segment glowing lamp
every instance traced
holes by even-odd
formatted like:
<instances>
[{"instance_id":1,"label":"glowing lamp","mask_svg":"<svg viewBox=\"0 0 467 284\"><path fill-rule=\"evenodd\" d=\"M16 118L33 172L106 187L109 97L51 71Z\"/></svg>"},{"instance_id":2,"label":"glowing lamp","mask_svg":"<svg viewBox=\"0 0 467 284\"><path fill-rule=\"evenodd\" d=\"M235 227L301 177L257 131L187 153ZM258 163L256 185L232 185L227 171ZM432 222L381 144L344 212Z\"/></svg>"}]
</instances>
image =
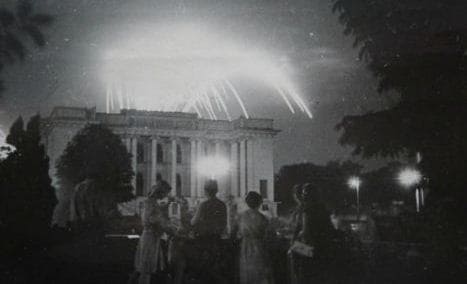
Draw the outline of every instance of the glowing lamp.
<instances>
[{"instance_id":1,"label":"glowing lamp","mask_svg":"<svg viewBox=\"0 0 467 284\"><path fill-rule=\"evenodd\" d=\"M349 187L356 190L357 204L357 220L359 220L360 212L360 202L359 191L361 183L361 179L360 178L356 176L351 176L347 182L347 183Z\"/></svg>"},{"instance_id":2,"label":"glowing lamp","mask_svg":"<svg viewBox=\"0 0 467 284\"><path fill-rule=\"evenodd\" d=\"M350 188L358 190L360 186L361 182L361 179L359 177L353 176L355 177L350 177L347 183Z\"/></svg>"},{"instance_id":3,"label":"glowing lamp","mask_svg":"<svg viewBox=\"0 0 467 284\"><path fill-rule=\"evenodd\" d=\"M226 175L230 171L230 166L229 162L225 158L218 156L208 156L200 159L196 165L196 169L199 174L205 177L212 179L216 179Z\"/></svg>"},{"instance_id":4,"label":"glowing lamp","mask_svg":"<svg viewBox=\"0 0 467 284\"><path fill-rule=\"evenodd\" d=\"M403 186L408 188L421 182L422 177L421 173L417 170L415 169L407 168L402 170L399 174L397 178L400 184Z\"/></svg>"}]
</instances>

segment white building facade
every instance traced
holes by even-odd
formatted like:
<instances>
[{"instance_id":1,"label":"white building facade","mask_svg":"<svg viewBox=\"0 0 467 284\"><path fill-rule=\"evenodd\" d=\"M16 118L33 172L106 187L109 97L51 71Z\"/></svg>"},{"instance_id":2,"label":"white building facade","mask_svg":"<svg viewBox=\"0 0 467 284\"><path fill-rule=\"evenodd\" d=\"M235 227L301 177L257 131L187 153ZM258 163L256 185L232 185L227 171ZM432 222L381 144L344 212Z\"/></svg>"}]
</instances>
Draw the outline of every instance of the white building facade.
<instances>
[{"instance_id":1,"label":"white building facade","mask_svg":"<svg viewBox=\"0 0 467 284\"><path fill-rule=\"evenodd\" d=\"M273 121L269 119L248 119L241 117L233 121L200 119L195 113L123 110L119 113L99 113L95 109L68 107L55 107L50 116L42 121L42 132L43 142L50 160L50 174L56 188L55 165L57 160L63 152L67 144L79 130L88 124L105 124L116 134L120 136L127 149L132 155L132 167L135 173L133 184L137 198L121 208L130 214L139 212L139 200L148 193L158 174L172 186L172 195L186 198L191 206L195 206L204 196L204 182L210 177L198 170L200 162L210 157L227 161L228 166L224 173L213 177L218 181L220 198L224 200L235 200L238 204L242 204L243 198L248 191L256 191L263 196L266 211L275 217L274 188L273 138L279 132L273 128ZM217 166L214 161L211 166L214 172ZM59 200L60 198L60 189L56 189ZM244 205L238 205L239 210Z\"/></svg>"}]
</instances>

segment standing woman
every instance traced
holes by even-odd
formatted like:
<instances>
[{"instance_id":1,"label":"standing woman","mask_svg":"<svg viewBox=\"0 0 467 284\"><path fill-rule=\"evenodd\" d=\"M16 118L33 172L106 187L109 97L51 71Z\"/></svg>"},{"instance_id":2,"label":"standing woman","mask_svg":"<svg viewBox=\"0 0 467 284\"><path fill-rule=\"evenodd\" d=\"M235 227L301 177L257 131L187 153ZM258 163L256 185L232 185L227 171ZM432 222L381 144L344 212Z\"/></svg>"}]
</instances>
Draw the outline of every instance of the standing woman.
<instances>
[{"instance_id":1,"label":"standing woman","mask_svg":"<svg viewBox=\"0 0 467 284\"><path fill-rule=\"evenodd\" d=\"M297 221L298 221L296 233L294 235L294 240L303 244L301 247L312 248L312 255L308 256L304 254L300 253L300 249L295 250L291 247L291 252L293 261L292 266L293 278L292 283L331 283L335 276L328 273L331 267L332 255L329 254L332 250L334 234L334 229L331 222L330 215L322 199L320 190L307 183L302 186L298 196L301 202Z\"/></svg>"},{"instance_id":2,"label":"standing woman","mask_svg":"<svg viewBox=\"0 0 467 284\"><path fill-rule=\"evenodd\" d=\"M139 275L139 283L151 283L151 277L167 270L167 257L161 242L161 238L164 233L172 234L173 230L169 224L168 217L164 214L162 206L160 204L161 201L166 198L171 189L170 186L165 186L158 182L152 189L144 203L142 218L143 231L138 244L135 257L135 270Z\"/></svg>"},{"instance_id":3,"label":"standing woman","mask_svg":"<svg viewBox=\"0 0 467 284\"><path fill-rule=\"evenodd\" d=\"M241 239L240 254L240 284L269 284L273 283L271 266L269 260L266 249L266 236L268 225L268 221L264 215L259 212L259 208L262 203L262 199L261 195L255 192L249 192L246 197L245 200L249 208L239 216L238 228Z\"/></svg>"}]
</instances>

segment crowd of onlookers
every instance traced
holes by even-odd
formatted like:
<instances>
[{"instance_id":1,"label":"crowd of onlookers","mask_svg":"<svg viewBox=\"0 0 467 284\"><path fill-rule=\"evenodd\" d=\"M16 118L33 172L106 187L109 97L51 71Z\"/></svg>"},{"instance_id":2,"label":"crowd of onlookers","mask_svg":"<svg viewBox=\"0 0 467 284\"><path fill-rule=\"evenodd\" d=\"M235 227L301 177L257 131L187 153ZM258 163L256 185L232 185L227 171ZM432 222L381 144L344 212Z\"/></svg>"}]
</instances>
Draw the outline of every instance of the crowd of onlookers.
<instances>
[{"instance_id":1,"label":"crowd of onlookers","mask_svg":"<svg viewBox=\"0 0 467 284\"><path fill-rule=\"evenodd\" d=\"M187 219L182 211L182 220L177 224L171 222L167 212L167 200L171 187L164 181L159 179L144 202L141 216L143 228L135 254L135 271L129 281L135 283L212 283L234 283L232 274L225 273L235 267L237 280L240 284L255 283L279 283L285 279L290 283L308 283L313 280L317 283L351 283L355 280L349 264L357 262L351 246L352 238L331 223L331 215L322 201L319 190L308 184L297 185L294 189L297 206L292 215L292 235L288 243L288 249L281 251L277 246L277 233L272 227L268 218L259 211L263 200L259 193L251 191L245 196L245 202L248 208L238 214L230 226L230 240L237 245L238 250L228 251L225 245L225 234L227 223L227 205L216 196L218 189L216 181L212 180L205 183L206 200L199 205L194 215ZM279 281L277 274L278 269L288 274Z\"/></svg>"}]
</instances>

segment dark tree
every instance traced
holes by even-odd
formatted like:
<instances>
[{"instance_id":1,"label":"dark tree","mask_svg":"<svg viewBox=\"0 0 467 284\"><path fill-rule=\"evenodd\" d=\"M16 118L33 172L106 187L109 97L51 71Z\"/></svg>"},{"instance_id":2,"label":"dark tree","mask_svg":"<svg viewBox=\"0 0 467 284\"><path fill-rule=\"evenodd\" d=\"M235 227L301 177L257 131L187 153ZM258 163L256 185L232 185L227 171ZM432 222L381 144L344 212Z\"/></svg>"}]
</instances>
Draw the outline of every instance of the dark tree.
<instances>
[{"instance_id":1,"label":"dark tree","mask_svg":"<svg viewBox=\"0 0 467 284\"><path fill-rule=\"evenodd\" d=\"M0 7L0 73L6 64L12 64L19 60L23 60L28 52L26 39L30 38L36 46L43 47L46 43L46 42L42 29L52 23L53 19L50 15L34 13L32 5L30 1L22 0L24 1L18 1L15 11L11 11L5 8ZM3 89L3 83L0 79L0 94Z\"/></svg>"},{"instance_id":2,"label":"dark tree","mask_svg":"<svg viewBox=\"0 0 467 284\"><path fill-rule=\"evenodd\" d=\"M40 141L40 117L36 115L30 119L25 130L23 128L23 121L20 116L12 126L6 140L17 149L0 163L0 203L1 213L0 218L3 238L10 236L14 243L26 246L39 244L48 237L52 213L56 202L55 194L48 174L49 166L49 161L44 148Z\"/></svg>"},{"instance_id":3,"label":"dark tree","mask_svg":"<svg viewBox=\"0 0 467 284\"><path fill-rule=\"evenodd\" d=\"M275 183L276 193L275 200L280 201L280 214L286 214L295 204L293 197L293 188L295 184L311 183L322 192L325 201L330 209L342 209L354 203L355 195L348 189L347 180L350 176L359 174L362 168L360 165L347 161L342 163L334 161L322 166L308 163L293 165L283 166L276 177Z\"/></svg>"},{"instance_id":4,"label":"dark tree","mask_svg":"<svg viewBox=\"0 0 467 284\"><path fill-rule=\"evenodd\" d=\"M9 133L8 137L7 135L5 142L9 144L18 147L22 148L20 147L23 145L23 141L25 137L24 123L22 118L20 115L15 121L10 128Z\"/></svg>"},{"instance_id":5,"label":"dark tree","mask_svg":"<svg viewBox=\"0 0 467 284\"><path fill-rule=\"evenodd\" d=\"M403 201L407 203L409 207L414 204L413 197L413 192L402 187L399 183L396 178L403 165L398 162L392 162L385 166L375 170L366 173L362 175L363 184L362 184L360 197L362 201L368 204L376 203L383 208L388 208L394 200Z\"/></svg>"},{"instance_id":6,"label":"dark tree","mask_svg":"<svg viewBox=\"0 0 467 284\"><path fill-rule=\"evenodd\" d=\"M465 241L467 209L467 193L465 189L467 178L465 173L467 154L467 97L467 18L464 14L467 10L467 2L462 0L441 1L437 0L420 1L416 0L334 0L334 10L340 15L340 19L345 27L345 34L354 37L356 47L360 49L360 58L365 61L378 80L380 92L390 91L399 97L398 103L388 109L359 116L345 117L337 127L343 131L340 142L354 147L354 154L361 154L366 157L379 156L413 155L417 152L422 153L423 159L420 165L423 174L429 178L430 195L427 197L428 213L432 212L430 228L434 229L433 236L435 246L444 246L444 259L449 258L452 262L445 261L443 265L449 266L457 261L451 252L451 248Z\"/></svg>"},{"instance_id":7,"label":"dark tree","mask_svg":"<svg viewBox=\"0 0 467 284\"><path fill-rule=\"evenodd\" d=\"M61 185L70 185L73 187L86 180L92 180L95 185L95 189L105 196L107 201L111 201L115 206L119 202L129 201L133 196L132 192L131 181L134 174L131 165L131 156L127 151L120 138L105 126L98 124L89 124L74 136L67 146L56 165L58 178Z\"/></svg>"},{"instance_id":8,"label":"dark tree","mask_svg":"<svg viewBox=\"0 0 467 284\"><path fill-rule=\"evenodd\" d=\"M407 1L335 0L334 8L340 15L340 20L345 26L345 33L354 37L356 47L360 48L360 57L367 62L370 69L379 80L379 88L381 92L393 90L400 98L398 103L389 109L360 116L345 117L337 128L344 130L340 140L342 144L354 146L354 153L368 157L380 155L385 156L395 156L401 154L412 155L418 151L422 154L423 160L421 165L425 175L429 177L434 194L430 200L438 200L446 196L463 202L467 201L467 195L464 189L467 179L464 173L467 150L466 140L467 136L467 108L466 99L467 83L465 79L467 75L467 18L464 13L467 9L467 2L461 0L445 1L431 0L423 1L411 0Z\"/></svg>"}]
</instances>

